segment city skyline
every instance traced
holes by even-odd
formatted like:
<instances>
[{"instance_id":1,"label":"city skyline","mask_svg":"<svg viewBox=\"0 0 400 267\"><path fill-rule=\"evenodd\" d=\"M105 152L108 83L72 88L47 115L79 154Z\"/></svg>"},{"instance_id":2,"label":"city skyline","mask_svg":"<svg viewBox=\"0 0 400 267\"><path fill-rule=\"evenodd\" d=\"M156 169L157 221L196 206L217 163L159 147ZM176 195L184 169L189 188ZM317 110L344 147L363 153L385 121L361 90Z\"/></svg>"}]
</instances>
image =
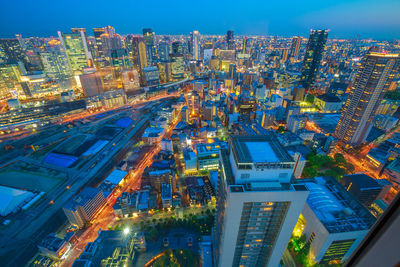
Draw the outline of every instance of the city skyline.
<instances>
[{"instance_id":1,"label":"city skyline","mask_svg":"<svg viewBox=\"0 0 400 267\"><path fill-rule=\"evenodd\" d=\"M0 7L5 13L0 21L0 266L53 267L133 266L198 267L298 267L397 266L400 262L400 254L392 252L400 237L400 29L396 13L400 6L390 1L363 0L262 2L258 0L243 2L212 1L198 2L105 2L48 1L32 2L24 0L18 4L2 3Z\"/></svg>"},{"instance_id":2,"label":"city skyline","mask_svg":"<svg viewBox=\"0 0 400 267\"><path fill-rule=\"evenodd\" d=\"M243 5L220 2L216 3L204 2L201 7L181 2L168 6L160 2L155 4L150 16L145 12L138 12L142 9L146 11L147 6L143 3L123 3L105 8L107 1L100 1L95 4L71 2L67 4L62 1L56 3L45 0L39 4L26 2L17 7L11 3L5 1L1 5L3 10L9 10L0 19L0 37L12 37L18 33L24 36L56 36L57 30L64 31L73 27L84 27L89 29L112 24L121 34L140 33L144 27L152 27L156 34L188 34L195 29L204 34L224 34L228 28L233 30L236 35L270 35L289 36L298 35L307 36L310 29L331 29L330 38L356 38L359 33L362 39L372 38L380 40L391 40L400 36L396 31L400 24L395 11L400 9L400 4L388 0L380 1L363 1L363 5L359 6L359 1L337 1L333 4L316 1L297 2L289 1L284 5L277 3L254 1ZM202 15L196 17L192 16L193 12L197 12ZM63 12L47 12L51 10L63 10ZM106 16L113 13L119 16Z\"/></svg>"}]
</instances>

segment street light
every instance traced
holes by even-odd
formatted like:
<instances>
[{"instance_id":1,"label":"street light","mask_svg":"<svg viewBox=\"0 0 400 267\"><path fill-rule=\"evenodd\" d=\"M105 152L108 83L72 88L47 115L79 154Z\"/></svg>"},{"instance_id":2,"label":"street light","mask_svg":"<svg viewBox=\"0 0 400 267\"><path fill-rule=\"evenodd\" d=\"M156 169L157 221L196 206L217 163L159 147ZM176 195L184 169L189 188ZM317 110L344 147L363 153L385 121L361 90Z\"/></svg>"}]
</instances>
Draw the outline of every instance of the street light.
<instances>
[{"instance_id":1,"label":"street light","mask_svg":"<svg viewBox=\"0 0 400 267\"><path fill-rule=\"evenodd\" d=\"M125 227L127 228L124 228L123 233L126 237L130 232L130 231L129 227Z\"/></svg>"}]
</instances>

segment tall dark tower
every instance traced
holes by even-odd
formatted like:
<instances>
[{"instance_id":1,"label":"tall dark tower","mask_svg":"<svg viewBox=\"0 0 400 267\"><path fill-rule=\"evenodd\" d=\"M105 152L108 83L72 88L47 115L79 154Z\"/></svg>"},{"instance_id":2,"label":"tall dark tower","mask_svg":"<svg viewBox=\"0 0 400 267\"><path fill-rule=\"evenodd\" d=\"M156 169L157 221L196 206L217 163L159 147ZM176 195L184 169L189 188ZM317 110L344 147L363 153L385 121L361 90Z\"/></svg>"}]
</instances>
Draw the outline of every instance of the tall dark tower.
<instances>
[{"instance_id":1,"label":"tall dark tower","mask_svg":"<svg viewBox=\"0 0 400 267\"><path fill-rule=\"evenodd\" d=\"M150 28L144 28L143 30L143 34L146 46L147 56L147 60L149 65L152 65L152 63L156 58L156 54L154 40L154 33L152 29Z\"/></svg>"},{"instance_id":2,"label":"tall dark tower","mask_svg":"<svg viewBox=\"0 0 400 267\"><path fill-rule=\"evenodd\" d=\"M307 90L315 81L317 73L319 68L328 34L327 30L312 30L307 44L306 55L305 53L302 69L302 73L301 80L303 87Z\"/></svg>"},{"instance_id":3,"label":"tall dark tower","mask_svg":"<svg viewBox=\"0 0 400 267\"><path fill-rule=\"evenodd\" d=\"M399 54L389 54L373 52L369 52L363 59L362 63L356 75L346 102L334 135L346 145L357 146L364 142L371 128L371 122L381 101L395 74L397 66L399 62Z\"/></svg>"},{"instance_id":4,"label":"tall dark tower","mask_svg":"<svg viewBox=\"0 0 400 267\"><path fill-rule=\"evenodd\" d=\"M234 32L232 30L228 30L230 31L227 31L226 38L227 45L229 50L233 50L235 49L234 38Z\"/></svg>"}]
</instances>

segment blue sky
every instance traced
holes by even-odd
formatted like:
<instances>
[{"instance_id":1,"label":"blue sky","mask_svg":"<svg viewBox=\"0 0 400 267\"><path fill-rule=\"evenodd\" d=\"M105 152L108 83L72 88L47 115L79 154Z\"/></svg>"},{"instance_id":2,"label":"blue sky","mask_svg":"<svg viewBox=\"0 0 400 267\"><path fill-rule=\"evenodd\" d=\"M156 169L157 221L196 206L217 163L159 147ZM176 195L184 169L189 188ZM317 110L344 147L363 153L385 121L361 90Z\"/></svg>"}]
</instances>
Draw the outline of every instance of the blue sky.
<instances>
[{"instance_id":1,"label":"blue sky","mask_svg":"<svg viewBox=\"0 0 400 267\"><path fill-rule=\"evenodd\" d=\"M144 1L128 0L24 0L18 1L0 0L0 37L11 37L16 33L20 33L24 36L56 36L57 30L68 31L72 27L84 27L88 29L110 25L114 26L117 32L121 34L132 33L140 33L143 27L151 27L157 34L188 34L195 29L204 34L224 34L229 29L235 30L235 34L279 35L288 36L297 35L308 36L309 30L319 28L330 29L329 37L342 37L347 38L356 37L358 33L362 38L391 39L400 37L400 0L394 0L255 0L193 0L189 1L175 0L150 0Z\"/></svg>"}]
</instances>

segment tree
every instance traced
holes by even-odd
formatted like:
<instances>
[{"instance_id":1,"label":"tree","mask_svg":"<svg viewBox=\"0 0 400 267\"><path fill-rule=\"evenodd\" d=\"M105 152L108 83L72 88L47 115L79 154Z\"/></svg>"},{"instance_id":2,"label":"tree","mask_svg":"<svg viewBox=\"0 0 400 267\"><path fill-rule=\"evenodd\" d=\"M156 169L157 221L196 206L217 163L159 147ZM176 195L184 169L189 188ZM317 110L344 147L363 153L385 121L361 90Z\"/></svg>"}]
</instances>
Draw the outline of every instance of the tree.
<instances>
[{"instance_id":1,"label":"tree","mask_svg":"<svg viewBox=\"0 0 400 267\"><path fill-rule=\"evenodd\" d=\"M311 167L305 167L303 171L303 176L306 177L316 177L318 175L318 171L315 168Z\"/></svg>"},{"instance_id":2,"label":"tree","mask_svg":"<svg viewBox=\"0 0 400 267\"><path fill-rule=\"evenodd\" d=\"M152 227L150 231L149 230L149 235L150 239L154 242L158 239L159 233L156 227Z\"/></svg>"},{"instance_id":3,"label":"tree","mask_svg":"<svg viewBox=\"0 0 400 267\"><path fill-rule=\"evenodd\" d=\"M306 96L306 100L305 98L306 102L307 102L311 104L315 103L314 102L314 97L315 99L314 95L309 94Z\"/></svg>"},{"instance_id":4,"label":"tree","mask_svg":"<svg viewBox=\"0 0 400 267\"><path fill-rule=\"evenodd\" d=\"M328 170L323 174L326 176L331 176L338 180L340 180L346 172L344 168L339 167L335 167L333 168L332 168Z\"/></svg>"},{"instance_id":5,"label":"tree","mask_svg":"<svg viewBox=\"0 0 400 267\"><path fill-rule=\"evenodd\" d=\"M283 126L279 126L277 130L278 132L282 134L283 133L285 132L285 127Z\"/></svg>"},{"instance_id":6,"label":"tree","mask_svg":"<svg viewBox=\"0 0 400 267\"><path fill-rule=\"evenodd\" d=\"M354 165L350 163L346 163L345 166L346 169L348 173L352 173L356 170L355 169Z\"/></svg>"},{"instance_id":7,"label":"tree","mask_svg":"<svg viewBox=\"0 0 400 267\"><path fill-rule=\"evenodd\" d=\"M336 164L337 164L341 165L346 163L346 159L344 158L343 154L339 153L335 153L334 157Z\"/></svg>"}]
</instances>

